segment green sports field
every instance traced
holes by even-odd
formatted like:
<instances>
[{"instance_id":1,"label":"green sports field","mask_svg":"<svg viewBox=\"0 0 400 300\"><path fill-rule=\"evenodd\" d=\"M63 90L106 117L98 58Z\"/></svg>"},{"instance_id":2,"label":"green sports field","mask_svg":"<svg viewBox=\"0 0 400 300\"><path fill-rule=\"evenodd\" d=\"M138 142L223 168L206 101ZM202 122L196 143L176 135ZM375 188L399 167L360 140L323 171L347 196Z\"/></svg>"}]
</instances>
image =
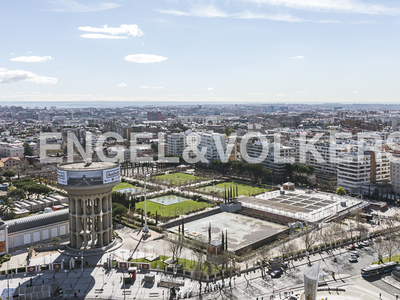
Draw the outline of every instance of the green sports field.
<instances>
[{"instance_id":1,"label":"green sports field","mask_svg":"<svg viewBox=\"0 0 400 300\"><path fill-rule=\"evenodd\" d=\"M157 210L158 215L163 216L167 216L184 215L193 211L200 208L204 208L211 207L211 205L207 203L194 201L189 199L185 201L174 204L168 205L163 205L159 203L152 202L150 198L147 202L147 211L149 211L153 214L155 214ZM139 208L144 209L144 202L136 203L135 208L137 209Z\"/></svg>"},{"instance_id":2,"label":"green sports field","mask_svg":"<svg viewBox=\"0 0 400 300\"><path fill-rule=\"evenodd\" d=\"M269 191L268 189L250 186L248 185L241 184L230 182L226 182L211 186L213 185L202 187L197 189L197 191L210 194L213 191L217 193L222 193L223 196L226 187L227 191L231 186L235 190L237 185L238 189L238 194L241 195L251 196L257 194L263 193Z\"/></svg>"},{"instance_id":3,"label":"green sports field","mask_svg":"<svg viewBox=\"0 0 400 300\"><path fill-rule=\"evenodd\" d=\"M184 185L185 181L190 181L195 182L197 179L206 180L205 178L201 178L197 176L189 174L181 173L169 173L171 174L160 175L156 176L156 178L161 180L164 183L170 183L174 186Z\"/></svg>"}]
</instances>

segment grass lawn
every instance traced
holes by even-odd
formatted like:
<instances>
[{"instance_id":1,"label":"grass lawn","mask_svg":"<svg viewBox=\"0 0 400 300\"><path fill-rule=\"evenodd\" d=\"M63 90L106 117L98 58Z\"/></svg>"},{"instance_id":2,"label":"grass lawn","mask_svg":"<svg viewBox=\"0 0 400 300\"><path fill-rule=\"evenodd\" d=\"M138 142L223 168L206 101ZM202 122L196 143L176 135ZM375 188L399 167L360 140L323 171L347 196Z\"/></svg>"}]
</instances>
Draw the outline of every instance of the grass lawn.
<instances>
[{"instance_id":1,"label":"grass lawn","mask_svg":"<svg viewBox=\"0 0 400 300\"><path fill-rule=\"evenodd\" d=\"M158 215L163 216L168 216L183 215L195 209L209 207L211 207L211 205L207 203L199 202L191 200L169 205L163 205L158 203L152 202L148 200L147 203L147 211L149 211L153 214L155 214L157 210ZM139 208L144 209L144 202L136 203L135 208Z\"/></svg>"},{"instance_id":2,"label":"grass lawn","mask_svg":"<svg viewBox=\"0 0 400 300\"><path fill-rule=\"evenodd\" d=\"M161 270L163 269L168 265L162 262L166 260L171 257L167 256L160 255L158 260L151 262L151 268L156 270L158 265ZM197 264L197 262L196 261L192 261L187 259L179 258L178 263L183 265L183 268L187 270L193 270ZM133 262L137 262L150 263L144 258L139 258L137 259L132 259L129 261ZM212 267L213 271L218 272L215 268L216 267ZM203 269L205 270L205 265L203 265Z\"/></svg>"},{"instance_id":3,"label":"grass lawn","mask_svg":"<svg viewBox=\"0 0 400 300\"><path fill-rule=\"evenodd\" d=\"M391 261L399 263L400 261L400 254L396 254L398 255L394 255L391 257ZM390 257L385 257L383 260L384 263L386 263L390 261L389 258ZM371 264L378 264L379 262L380 261L376 261Z\"/></svg>"},{"instance_id":4,"label":"grass lawn","mask_svg":"<svg viewBox=\"0 0 400 300\"><path fill-rule=\"evenodd\" d=\"M232 182L226 182L211 186L207 186L197 189L197 190L202 192L211 194L212 190L213 191L224 194L226 187L227 190L232 186L235 190L237 185L238 189L238 194L240 195L244 195L249 196L269 191L268 189L264 188L255 187L247 185L234 183Z\"/></svg>"},{"instance_id":5,"label":"grass lawn","mask_svg":"<svg viewBox=\"0 0 400 300\"><path fill-rule=\"evenodd\" d=\"M127 188L133 187L133 185L129 183L123 182L120 183L113 187L112 191L113 189L113 191Z\"/></svg>"},{"instance_id":6,"label":"grass lawn","mask_svg":"<svg viewBox=\"0 0 400 300\"><path fill-rule=\"evenodd\" d=\"M182 173L169 173L171 174L160 175L155 177L163 181L166 183L172 180L171 184L175 186L178 185L183 185L185 181L190 181L190 180L194 182L194 181L200 177L194 175ZM206 178L200 178L202 180L206 180Z\"/></svg>"}]
</instances>

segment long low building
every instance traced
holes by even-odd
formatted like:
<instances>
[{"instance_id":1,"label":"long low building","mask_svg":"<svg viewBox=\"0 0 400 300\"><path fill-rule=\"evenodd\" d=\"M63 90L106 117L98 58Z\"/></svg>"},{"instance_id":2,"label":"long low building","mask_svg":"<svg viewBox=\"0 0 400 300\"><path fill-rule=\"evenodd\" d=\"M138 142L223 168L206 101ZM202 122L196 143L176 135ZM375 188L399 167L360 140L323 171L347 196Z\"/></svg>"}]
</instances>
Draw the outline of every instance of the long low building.
<instances>
[{"instance_id":1,"label":"long low building","mask_svg":"<svg viewBox=\"0 0 400 300\"><path fill-rule=\"evenodd\" d=\"M6 251L8 254L9 250L23 246L29 246L32 244L49 241L54 237L61 237L69 235L69 219L68 208L56 211L37 215L6 221L4 222L6 226L5 231Z\"/></svg>"}]
</instances>

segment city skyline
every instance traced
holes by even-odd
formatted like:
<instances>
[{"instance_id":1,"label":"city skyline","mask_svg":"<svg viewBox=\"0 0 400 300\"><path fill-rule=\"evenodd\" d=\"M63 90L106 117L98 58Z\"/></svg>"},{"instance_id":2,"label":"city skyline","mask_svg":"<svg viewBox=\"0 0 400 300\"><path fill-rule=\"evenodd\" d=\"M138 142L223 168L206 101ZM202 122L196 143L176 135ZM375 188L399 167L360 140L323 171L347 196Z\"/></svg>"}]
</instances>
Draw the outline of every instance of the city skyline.
<instances>
[{"instance_id":1,"label":"city skyline","mask_svg":"<svg viewBox=\"0 0 400 300\"><path fill-rule=\"evenodd\" d=\"M28 103L41 103L45 106L84 102L91 106L108 101L125 103L131 105L180 103L184 104L211 103L305 103L320 104L332 102L339 103L396 103L399 90L396 80L398 66L397 51L400 42L395 38L399 24L400 6L394 1L366 1L264 0L216 2L208 1L176 1L132 2L120 1L106 2L57 0L51 1L8 3L3 6L2 27L3 47L1 53L0 75L1 91L0 100L3 104L33 106Z\"/></svg>"}]
</instances>

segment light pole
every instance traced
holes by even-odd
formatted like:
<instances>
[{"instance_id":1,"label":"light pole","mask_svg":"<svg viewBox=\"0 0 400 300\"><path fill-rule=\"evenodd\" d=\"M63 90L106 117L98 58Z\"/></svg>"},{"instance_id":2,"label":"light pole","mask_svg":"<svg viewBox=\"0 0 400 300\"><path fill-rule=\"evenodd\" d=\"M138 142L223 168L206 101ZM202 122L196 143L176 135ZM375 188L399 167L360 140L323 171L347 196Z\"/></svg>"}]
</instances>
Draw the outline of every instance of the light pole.
<instances>
[{"instance_id":1,"label":"light pole","mask_svg":"<svg viewBox=\"0 0 400 300\"><path fill-rule=\"evenodd\" d=\"M124 272L125 266L124 255L125 251L121 250L123 251L119 251L122 253L123 259L123 282L124 290L123 292L124 296L124 300L125 300L125 283Z\"/></svg>"},{"instance_id":2,"label":"light pole","mask_svg":"<svg viewBox=\"0 0 400 300\"><path fill-rule=\"evenodd\" d=\"M84 263L83 256L83 250L81 253L81 269L83 273L83 267Z\"/></svg>"},{"instance_id":3,"label":"light pole","mask_svg":"<svg viewBox=\"0 0 400 300\"><path fill-rule=\"evenodd\" d=\"M146 183L147 175L145 171L144 176L144 190L145 206L145 224L143 230L144 235L147 235L149 231L147 224L147 200Z\"/></svg>"}]
</instances>

